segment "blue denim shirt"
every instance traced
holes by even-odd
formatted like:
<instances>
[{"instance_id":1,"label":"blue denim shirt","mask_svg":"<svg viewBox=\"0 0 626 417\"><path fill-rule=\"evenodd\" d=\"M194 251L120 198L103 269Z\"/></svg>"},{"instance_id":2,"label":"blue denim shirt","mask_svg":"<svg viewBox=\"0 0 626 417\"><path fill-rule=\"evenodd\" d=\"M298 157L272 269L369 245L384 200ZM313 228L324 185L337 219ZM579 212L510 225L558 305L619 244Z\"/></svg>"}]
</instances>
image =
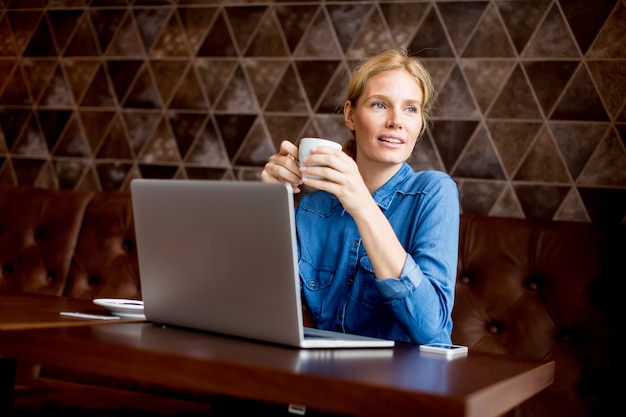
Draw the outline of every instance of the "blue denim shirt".
<instances>
[{"instance_id":1,"label":"blue denim shirt","mask_svg":"<svg viewBox=\"0 0 626 417\"><path fill-rule=\"evenodd\" d=\"M303 197L296 209L299 272L303 296L318 328L421 344L438 342L451 343L452 314L458 257L458 247L460 212L457 185L450 176L440 171L414 171L407 163L384 185L375 192L373 197L391 224L398 238L408 254L400 278L376 279L372 265L364 249L356 224L334 195L323 191L316 191Z\"/></svg>"}]
</instances>

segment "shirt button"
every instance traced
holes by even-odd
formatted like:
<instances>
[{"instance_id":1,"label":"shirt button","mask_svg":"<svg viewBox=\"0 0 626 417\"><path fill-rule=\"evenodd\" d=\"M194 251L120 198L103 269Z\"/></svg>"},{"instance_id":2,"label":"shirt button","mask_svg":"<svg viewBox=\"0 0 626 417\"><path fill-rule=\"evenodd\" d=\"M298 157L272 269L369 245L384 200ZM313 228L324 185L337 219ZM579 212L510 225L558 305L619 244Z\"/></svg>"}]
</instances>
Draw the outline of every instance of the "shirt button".
<instances>
[{"instance_id":1,"label":"shirt button","mask_svg":"<svg viewBox=\"0 0 626 417\"><path fill-rule=\"evenodd\" d=\"M353 285L354 280L353 279L349 279L348 282L348 283L350 286Z\"/></svg>"},{"instance_id":2,"label":"shirt button","mask_svg":"<svg viewBox=\"0 0 626 417\"><path fill-rule=\"evenodd\" d=\"M309 284L311 287L315 287L316 286L316 282L314 281L310 281Z\"/></svg>"},{"instance_id":3,"label":"shirt button","mask_svg":"<svg viewBox=\"0 0 626 417\"><path fill-rule=\"evenodd\" d=\"M357 241L356 240L353 244L353 247L356 247L354 248L358 247L359 242Z\"/></svg>"}]
</instances>

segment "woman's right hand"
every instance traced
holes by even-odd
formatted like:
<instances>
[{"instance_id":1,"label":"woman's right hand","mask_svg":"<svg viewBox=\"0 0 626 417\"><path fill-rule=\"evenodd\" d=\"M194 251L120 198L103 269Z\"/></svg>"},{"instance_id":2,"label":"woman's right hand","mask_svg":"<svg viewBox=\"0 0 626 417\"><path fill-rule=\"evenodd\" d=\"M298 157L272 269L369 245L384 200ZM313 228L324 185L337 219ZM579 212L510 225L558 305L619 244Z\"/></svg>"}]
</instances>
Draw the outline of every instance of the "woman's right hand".
<instances>
[{"instance_id":1,"label":"woman's right hand","mask_svg":"<svg viewBox=\"0 0 626 417\"><path fill-rule=\"evenodd\" d=\"M302 184L302 179L298 161L298 147L287 140L283 140L280 145L279 152L271 156L265 166L261 174L261 180L264 182L276 182L289 183L292 187L293 193L298 193L302 190L298 186Z\"/></svg>"}]
</instances>

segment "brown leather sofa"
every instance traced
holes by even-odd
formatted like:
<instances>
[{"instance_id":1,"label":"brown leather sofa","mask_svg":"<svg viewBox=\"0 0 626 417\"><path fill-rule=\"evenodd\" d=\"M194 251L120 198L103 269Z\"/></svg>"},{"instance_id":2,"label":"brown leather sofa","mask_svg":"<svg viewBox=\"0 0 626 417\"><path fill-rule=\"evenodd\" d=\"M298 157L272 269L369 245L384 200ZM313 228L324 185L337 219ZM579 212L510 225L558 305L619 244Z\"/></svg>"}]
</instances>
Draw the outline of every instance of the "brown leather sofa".
<instances>
[{"instance_id":1,"label":"brown leather sofa","mask_svg":"<svg viewBox=\"0 0 626 417\"><path fill-rule=\"evenodd\" d=\"M556 373L553 385L510 412L508 416L610 416L618 406L624 360L617 340L624 323L621 304L626 276L626 226L486 217L463 214L461 220L458 276L455 302L453 340L473 350L556 360ZM84 191L64 191L0 185L0 291L19 291L52 294L89 299L101 297L141 298L130 195L124 192L95 193ZM82 415L88 410L120 408L138 410L149 415L181 413L206 415L212 396L200 396L196 393L166 392L158 387L146 387L139 381L111 381L97 375L73 375L63 370L20 364L15 401L15 411L80 407Z\"/></svg>"}]
</instances>

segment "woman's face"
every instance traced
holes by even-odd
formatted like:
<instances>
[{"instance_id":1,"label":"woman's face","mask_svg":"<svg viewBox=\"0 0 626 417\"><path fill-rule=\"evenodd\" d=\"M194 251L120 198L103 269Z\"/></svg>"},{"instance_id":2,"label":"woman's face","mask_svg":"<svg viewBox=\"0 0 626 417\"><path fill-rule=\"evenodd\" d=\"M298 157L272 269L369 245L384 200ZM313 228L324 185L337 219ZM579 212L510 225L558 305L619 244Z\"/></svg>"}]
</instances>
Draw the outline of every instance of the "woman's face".
<instances>
[{"instance_id":1,"label":"woman's face","mask_svg":"<svg viewBox=\"0 0 626 417\"><path fill-rule=\"evenodd\" d=\"M344 117L346 126L355 133L357 149L357 160L358 164L371 162L378 163L398 164L407 160L412 152L423 124L423 119L421 111L423 96L422 90L415 79L406 70L390 70L379 74L369 79L363 93L359 98L354 106L347 100L344 106Z\"/></svg>"}]
</instances>

